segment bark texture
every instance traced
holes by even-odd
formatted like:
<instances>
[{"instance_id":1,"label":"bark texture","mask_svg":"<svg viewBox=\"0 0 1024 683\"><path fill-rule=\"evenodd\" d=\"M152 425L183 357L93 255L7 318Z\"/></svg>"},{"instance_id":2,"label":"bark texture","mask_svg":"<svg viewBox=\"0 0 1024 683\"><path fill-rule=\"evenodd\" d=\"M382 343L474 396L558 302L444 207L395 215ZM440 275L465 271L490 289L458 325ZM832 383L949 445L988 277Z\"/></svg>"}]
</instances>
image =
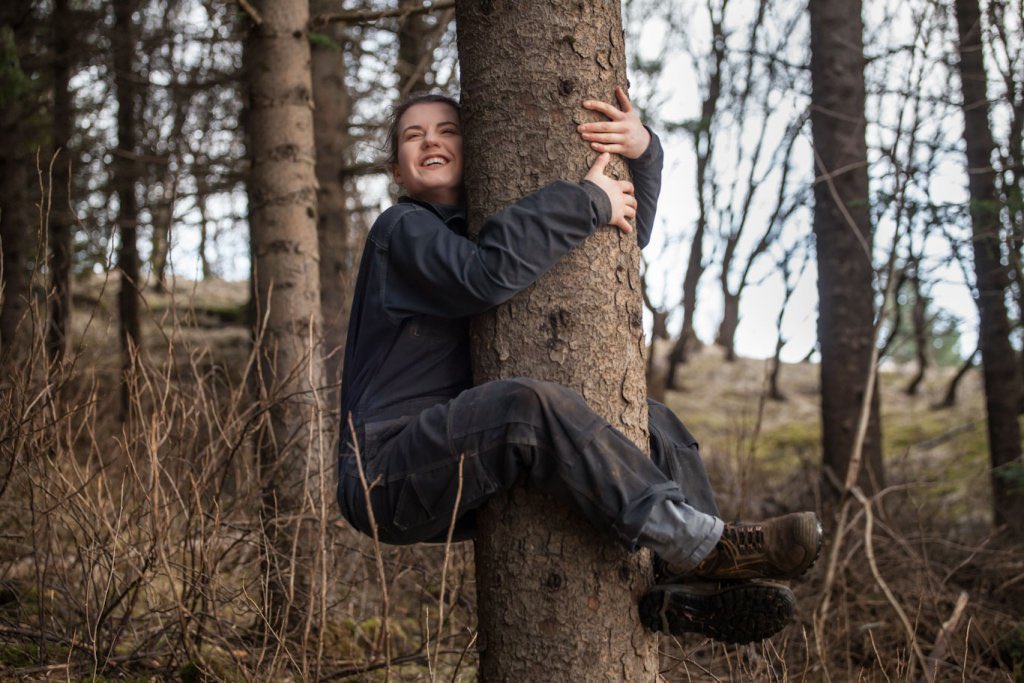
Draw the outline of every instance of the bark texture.
<instances>
[{"instance_id":1,"label":"bark texture","mask_svg":"<svg viewBox=\"0 0 1024 683\"><path fill-rule=\"evenodd\" d=\"M1024 538L1024 465L1022 461L1021 436L1017 416L1021 401L1020 368L1009 340L1011 330L1005 304L1008 282L1007 269L1001 258L1000 223L995 171L992 166L993 140L988 117L986 75L981 37L981 17L977 0L957 0L955 6L959 37L959 66L963 96L964 136L967 157L975 271L979 313L979 341L984 379L993 492L994 519L996 524L1006 524L1013 537Z\"/></svg>"},{"instance_id":2,"label":"bark texture","mask_svg":"<svg viewBox=\"0 0 1024 683\"><path fill-rule=\"evenodd\" d=\"M313 86L318 216L317 225L320 259L320 296L324 330L325 369L332 411L338 410L342 363L350 308L359 252L353 245L350 222L346 204L347 194L342 174L350 141L348 130L351 101L345 82L345 59L343 27L333 24L321 28L332 43L312 45L312 80ZM331 0L319 0L312 5L314 16L327 11L337 4ZM332 424L342 423L332 418Z\"/></svg>"},{"instance_id":3,"label":"bark texture","mask_svg":"<svg viewBox=\"0 0 1024 683\"><path fill-rule=\"evenodd\" d=\"M480 670L483 680L542 681L653 680L657 674L656 639L639 624L635 600L651 579L647 554L628 555L607 533L594 529L564 503L523 488L490 503L480 518L477 548L479 612L482 647ZM464 0L456 3L462 82L467 188L472 232L489 214L554 179L582 179L594 157L574 128L594 116L580 107L585 98L614 101L614 85L626 83L619 2L525 2ZM474 371L477 382L522 375L549 380L577 390L596 411L641 445L646 443L646 412L639 258L635 237L604 227L563 259L537 283L494 312L477 320L474 327ZM616 172L625 174L624 166L617 161Z\"/></svg>"},{"instance_id":4,"label":"bark texture","mask_svg":"<svg viewBox=\"0 0 1024 683\"><path fill-rule=\"evenodd\" d=\"M873 301L871 248L873 232L870 220L864 106L865 102L864 61L860 0L810 0L812 101L811 117L816 163L814 226L817 253L819 307L818 334L821 357L823 464L844 482L849 466L867 381L875 370L871 363L873 336ZM883 474L878 392L874 391L870 403L870 412L857 483L866 491L877 491L883 484Z\"/></svg>"},{"instance_id":5,"label":"bark texture","mask_svg":"<svg viewBox=\"0 0 1024 683\"><path fill-rule=\"evenodd\" d=\"M268 536L268 565L271 599L269 621L277 633L310 635L320 631L323 617L322 594L327 563L327 522L332 497L326 471L335 454L326 434L319 392L324 381L320 344L321 326L312 96L308 32L309 6L305 0L265 0L254 4L263 22L252 27L246 45L249 86L249 131L252 168L249 188L256 333L260 363L259 396L269 413L258 443L264 496L264 523ZM302 665L302 677L317 679L317 673Z\"/></svg>"}]
</instances>

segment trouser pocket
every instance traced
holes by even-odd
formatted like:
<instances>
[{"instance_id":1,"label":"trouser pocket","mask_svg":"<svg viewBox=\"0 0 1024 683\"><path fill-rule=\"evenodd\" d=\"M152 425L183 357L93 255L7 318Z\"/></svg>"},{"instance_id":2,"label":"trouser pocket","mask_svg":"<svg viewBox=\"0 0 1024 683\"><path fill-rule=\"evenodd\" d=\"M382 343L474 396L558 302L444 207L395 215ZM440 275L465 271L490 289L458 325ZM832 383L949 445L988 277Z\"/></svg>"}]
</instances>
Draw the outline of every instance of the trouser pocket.
<instances>
[{"instance_id":1,"label":"trouser pocket","mask_svg":"<svg viewBox=\"0 0 1024 683\"><path fill-rule=\"evenodd\" d=\"M484 501L498 490L498 485L476 455L449 460L436 467L411 473L404 479L395 512L394 524L398 529L406 531L420 527L428 528L435 533L450 524L454 510L458 505L459 515L480 506Z\"/></svg>"}]
</instances>

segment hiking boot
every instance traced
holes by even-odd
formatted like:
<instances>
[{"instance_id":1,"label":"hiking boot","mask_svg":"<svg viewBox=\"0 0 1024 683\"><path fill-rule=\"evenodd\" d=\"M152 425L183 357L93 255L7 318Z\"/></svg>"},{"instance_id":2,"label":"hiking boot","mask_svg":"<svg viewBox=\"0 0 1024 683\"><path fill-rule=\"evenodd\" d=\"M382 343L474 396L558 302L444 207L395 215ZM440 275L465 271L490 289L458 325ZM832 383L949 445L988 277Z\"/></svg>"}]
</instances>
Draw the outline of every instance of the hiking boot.
<instances>
[{"instance_id":1,"label":"hiking boot","mask_svg":"<svg viewBox=\"0 0 1024 683\"><path fill-rule=\"evenodd\" d=\"M686 573L686 577L711 581L761 578L768 579L794 579L805 573L815 562L822 546L822 526L815 512L801 512L784 515L757 523L725 524L722 536L712 551L692 570Z\"/></svg>"},{"instance_id":2,"label":"hiking boot","mask_svg":"<svg viewBox=\"0 0 1024 683\"><path fill-rule=\"evenodd\" d=\"M795 596L786 586L750 581L724 584L669 584L657 585L641 597L638 605L641 622L650 630L673 635L696 633L727 643L743 644L762 640L775 634L793 620L796 605Z\"/></svg>"}]
</instances>

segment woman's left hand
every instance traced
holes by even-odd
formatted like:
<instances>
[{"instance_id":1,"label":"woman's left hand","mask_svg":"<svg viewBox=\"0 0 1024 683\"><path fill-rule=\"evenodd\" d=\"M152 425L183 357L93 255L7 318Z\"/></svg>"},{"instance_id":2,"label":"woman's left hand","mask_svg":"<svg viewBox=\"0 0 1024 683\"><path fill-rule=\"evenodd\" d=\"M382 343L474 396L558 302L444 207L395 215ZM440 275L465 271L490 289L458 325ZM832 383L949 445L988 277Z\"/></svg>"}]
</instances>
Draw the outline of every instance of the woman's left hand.
<instances>
[{"instance_id":1,"label":"woman's left hand","mask_svg":"<svg viewBox=\"0 0 1024 683\"><path fill-rule=\"evenodd\" d=\"M583 139L589 142L594 150L600 153L608 152L618 154L630 159L636 159L646 151L651 139L650 134L641 121L638 114L633 108L624 90L618 85L615 92L620 108L601 101L587 100L582 103L584 108L601 113L609 119L608 121L592 122L579 125L577 129Z\"/></svg>"}]
</instances>

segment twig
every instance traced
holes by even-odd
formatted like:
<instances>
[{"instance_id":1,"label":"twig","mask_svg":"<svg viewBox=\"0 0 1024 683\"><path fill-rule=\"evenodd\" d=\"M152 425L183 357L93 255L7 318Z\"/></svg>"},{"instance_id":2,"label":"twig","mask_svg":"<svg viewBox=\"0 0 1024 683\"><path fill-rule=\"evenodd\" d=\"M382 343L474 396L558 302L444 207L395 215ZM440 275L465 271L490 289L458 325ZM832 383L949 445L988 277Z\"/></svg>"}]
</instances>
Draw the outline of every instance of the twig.
<instances>
[{"instance_id":1,"label":"twig","mask_svg":"<svg viewBox=\"0 0 1024 683\"><path fill-rule=\"evenodd\" d=\"M455 4L454 0L437 0L429 5L424 5L414 8L398 8L386 10L351 10L319 15L313 18L311 23L315 28L332 23L346 23L350 24L371 23L387 18L402 17L420 13L431 13L440 10L453 8Z\"/></svg>"},{"instance_id":2,"label":"twig","mask_svg":"<svg viewBox=\"0 0 1024 683\"><path fill-rule=\"evenodd\" d=\"M864 496L859 487L854 486L851 490L852 494L863 507L865 514L865 528L864 532L865 544L865 552L872 574L899 618L907 634L912 649L923 671L928 672L927 662L917 642L916 632L909 619L880 573L874 556L872 531L874 518L871 508L871 501ZM912 659L907 675L908 679L913 675Z\"/></svg>"},{"instance_id":3,"label":"twig","mask_svg":"<svg viewBox=\"0 0 1024 683\"><path fill-rule=\"evenodd\" d=\"M928 659L931 666L926 668L923 676L919 680L931 683L935 680L940 662L945 657L949 639L956 628L969 601L969 597L967 591L961 591L950 617L944 621Z\"/></svg>"},{"instance_id":4,"label":"twig","mask_svg":"<svg viewBox=\"0 0 1024 683\"><path fill-rule=\"evenodd\" d=\"M388 619L389 609L389 603L386 574L379 539L378 527L375 518L370 495L371 490L378 480L368 483L366 478L362 461L361 451L351 412L348 416L348 425L352 438L353 450L356 461L359 476L364 495L367 511L369 524L371 529L376 563L382 596L382 615L381 628L384 645L385 663L386 668L385 681L390 680L391 664L389 623Z\"/></svg>"},{"instance_id":5,"label":"twig","mask_svg":"<svg viewBox=\"0 0 1024 683\"><path fill-rule=\"evenodd\" d=\"M261 25L263 21L261 14L247 0L237 0L240 6L257 26Z\"/></svg>"},{"instance_id":6,"label":"twig","mask_svg":"<svg viewBox=\"0 0 1024 683\"><path fill-rule=\"evenodd\" d=\"M459 459L458 474L458 482L455 500L445 542L438 607L439 612L437 634L434 659L436 664L437 658L440 652L440 646L444 621L445 593L448 567L452 540L457 521L463 486L463 471L465 455L461 454ZM427 661L431 676L431 681L435 681L436 671Z\"/></svg>"}]
</instances>

